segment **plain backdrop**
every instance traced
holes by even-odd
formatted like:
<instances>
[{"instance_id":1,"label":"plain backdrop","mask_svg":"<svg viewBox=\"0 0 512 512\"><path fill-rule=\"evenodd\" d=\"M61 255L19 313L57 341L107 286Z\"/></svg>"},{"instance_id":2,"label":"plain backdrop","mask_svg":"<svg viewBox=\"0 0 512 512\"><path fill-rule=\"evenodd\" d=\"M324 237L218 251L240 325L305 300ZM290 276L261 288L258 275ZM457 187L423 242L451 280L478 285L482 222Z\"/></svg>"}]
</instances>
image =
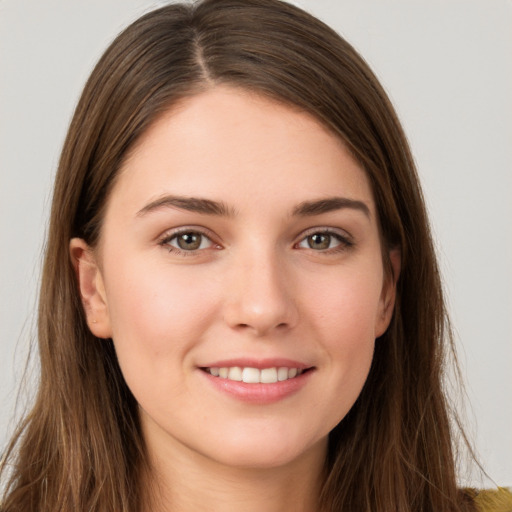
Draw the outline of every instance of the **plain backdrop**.
<instances>
[{"instance_id":1,"label":"plain backdrop","mask_svg":"<svg viewBox=\"0 0 512 512\"><path fill-rule=\"evenodd\" d=\"M369 62L390 95L407 132L421 176L435 234L469 400L468 429L488 473L501 485L512 485L512 78L512 2L508 0L305 0L294 2L326 21L350 41ZM35 309L41 256L53 180L63 139L81 88L98 57L115 35L133 19L165 2L131 0L0 0L0 446L6 442L13 425L14 406L30 339L34 337Z\"/></svg>"}]
</instances>

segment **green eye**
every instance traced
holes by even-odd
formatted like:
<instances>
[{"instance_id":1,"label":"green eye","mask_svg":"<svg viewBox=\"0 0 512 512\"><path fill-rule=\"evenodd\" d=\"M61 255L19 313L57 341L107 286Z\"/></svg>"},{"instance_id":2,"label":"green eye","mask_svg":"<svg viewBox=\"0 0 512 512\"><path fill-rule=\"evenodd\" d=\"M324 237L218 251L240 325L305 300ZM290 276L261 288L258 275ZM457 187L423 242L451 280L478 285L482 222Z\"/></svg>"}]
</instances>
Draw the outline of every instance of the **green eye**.
<instances>
[{"instance_id":1,"label":"green eye","mask_svg":"<svg viewBox=\"0 0 512 512\"><path fill-rule=\"evenodd\" d=\"M331 242L333 241L333 237L331 235L320 233L316 233L311 235L306 238L307 242L309 248L317 250L323 250L331 248ZM335 242L340 242L334 239Z\"/></svg>"},{"instance_id":2,"label":"green eye","mask_svg":"<svg viewBox=\"0 0 512 512\"><path fill-rule=\"evenodd\" d=\"M203 234L198 232L191 231L189 232L184 232L176 234L164 241L164 244L168 246L170 250L193 251L210 248L213 244L209 238Z\"/></svg>"},{"instance_id":3,"label":"green eye","mask_svg":"<svg viewBox=\"0 0 512 512\"><path fill-rule=\"evenodd\" d=\"M315 232L308 235L299 242L298 247L304 249L310 249L316 251L321 251L340 250L352 246L352 243L346 238L340 234L327 231L318 231L320 232Z\"/></svg>"},{"instance_id":4,"label":"green eye","mask_svg":"<svg viewBox=\"0 0 512 512\"><path fill-rule=\"evenodd\" d=\"M184 233L176 236L176 242L179 248L185 250L196 250L200 248L202 240L202 235L195 233Z\"/></svg>"}]
</instances>

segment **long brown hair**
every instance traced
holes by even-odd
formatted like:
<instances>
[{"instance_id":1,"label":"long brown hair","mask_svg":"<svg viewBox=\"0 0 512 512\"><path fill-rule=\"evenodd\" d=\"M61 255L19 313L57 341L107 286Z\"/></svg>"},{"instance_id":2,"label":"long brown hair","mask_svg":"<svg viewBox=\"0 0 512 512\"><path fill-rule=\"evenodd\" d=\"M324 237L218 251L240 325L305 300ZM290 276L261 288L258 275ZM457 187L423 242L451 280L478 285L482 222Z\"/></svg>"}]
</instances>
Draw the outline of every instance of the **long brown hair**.
<instances>
[{"instance_id":1,"label":"long brown hair","mask_svg":"<svg viewBox=\"0 0 512 512\"><path fill-rule=\"evenodd\" d=\"M377 341L372 368L363 390L352 410L331 433L325 483L318 504L322 511L465 511L463 500L457 489L449 412L442 384L443 364L452 347L438 269L422 195L410 150L396 115L381 85L356 51L329 27L298 8L276 0L206 0L190 5L172 4L145 15L121 33L103 55L85 86L66 138L56 179L39 304L38 336L41 371L36 404L20 426L6 454L1 472L6 481L2 512L112 511L137 512L142 505L141 479L146 469L146 457L139 423L137 405L120 372L111 340L98 340L88 330L68 250L71 237L82 237L92 247L98 242L105 204L118 171L133 145L157 117L181 99L218 84L227 84L257 92L311 113L344 140L371 180L379 215L384 255L389 247L401 247L402 266L394 315L388 331Z\"/></svg>"}]
</instances>

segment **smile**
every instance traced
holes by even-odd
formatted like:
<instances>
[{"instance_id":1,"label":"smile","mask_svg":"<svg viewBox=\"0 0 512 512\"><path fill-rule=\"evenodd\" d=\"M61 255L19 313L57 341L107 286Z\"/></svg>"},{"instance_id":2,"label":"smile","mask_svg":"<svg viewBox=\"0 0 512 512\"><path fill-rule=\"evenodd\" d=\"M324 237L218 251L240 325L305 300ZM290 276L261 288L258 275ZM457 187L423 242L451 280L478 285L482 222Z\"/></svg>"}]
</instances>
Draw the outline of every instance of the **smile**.
<instances>
[{"instance_id":1,"label":"smile","mask_svg":"<svg viewBox=\"0 0 512 512\"><path fill-rule=\"evenodd\" d=\"M290 380L302 374L303 370L299 368L277 367L273 367L260 369L251 367L243 367L236 366L232 367L212 367L204 368L204 371L215 377L228 380L253 384L270 384Z\"/></svg>"}]
</instances>

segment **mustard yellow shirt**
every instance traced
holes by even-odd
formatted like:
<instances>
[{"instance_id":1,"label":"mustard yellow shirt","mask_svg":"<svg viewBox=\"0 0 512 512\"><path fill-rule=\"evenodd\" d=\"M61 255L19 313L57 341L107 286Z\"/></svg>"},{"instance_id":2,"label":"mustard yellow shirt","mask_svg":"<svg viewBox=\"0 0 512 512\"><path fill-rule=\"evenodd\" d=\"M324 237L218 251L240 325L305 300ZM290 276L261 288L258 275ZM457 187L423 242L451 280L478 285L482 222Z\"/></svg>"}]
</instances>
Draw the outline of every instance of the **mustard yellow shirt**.
<instances>
[{"instance_id":1,"label":"mustard yellow shirt","mask_svg":"<svg viewBox=\"0 0 512 512\"><path fill-rule=\"evenodd\" d=\"M469 493L473 498L479 512L512 512L512 493L510 489L500 487L495 490L471 491Z\"/></svg>"}]
</instances>

